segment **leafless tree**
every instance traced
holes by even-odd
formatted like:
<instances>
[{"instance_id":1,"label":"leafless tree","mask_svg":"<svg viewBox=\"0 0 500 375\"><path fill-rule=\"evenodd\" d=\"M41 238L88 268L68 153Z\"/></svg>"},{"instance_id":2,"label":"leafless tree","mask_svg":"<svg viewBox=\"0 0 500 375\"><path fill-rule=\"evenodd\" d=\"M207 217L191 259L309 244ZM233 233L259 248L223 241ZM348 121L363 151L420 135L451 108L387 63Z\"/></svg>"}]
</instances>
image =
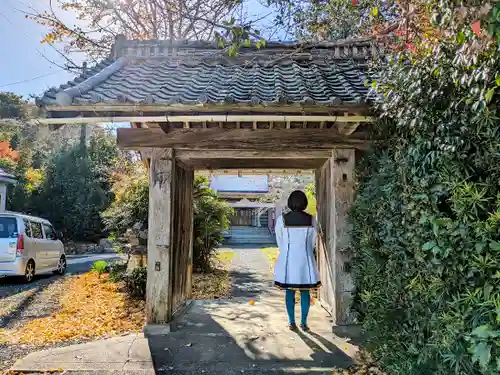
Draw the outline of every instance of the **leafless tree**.
<instances>
[{"instance_id":1,"label":"leafless tree","mask_svg":"<svg viewBox=\"0 0 500 375\"><path fill-rule=\"evenodd\" d=\"M236 28L246 28L238 25L244 14L241 10L242 2L238 0L58 0L49 0L49 9L41 11L32 6L21 10L27 17L47 27L42 43L53 44L61 41L65 46L61 52L68 68L77 67L69 57L72 52L82 52L91 59L99 59L108 54L116 36L120 34L124 35L129 39L188 40L215 40L216 36L223 37L223 33L231 33ZM65 11L76 15L77 24L73 25L65 21L63 15Z\"/></svg>"}]
</instances>

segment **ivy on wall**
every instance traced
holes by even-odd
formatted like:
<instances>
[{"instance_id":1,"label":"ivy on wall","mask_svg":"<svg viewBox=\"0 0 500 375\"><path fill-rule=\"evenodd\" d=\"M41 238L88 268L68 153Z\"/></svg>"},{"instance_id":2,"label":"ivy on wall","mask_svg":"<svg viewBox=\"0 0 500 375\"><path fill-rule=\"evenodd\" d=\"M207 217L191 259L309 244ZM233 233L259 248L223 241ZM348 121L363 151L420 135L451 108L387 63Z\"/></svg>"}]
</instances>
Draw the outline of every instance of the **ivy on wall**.
<instances>
[{"instance_id":1,"label":"ivy on wall","mask_svg":"<svg viewBox=\"0 0 500 375\"><path fill-rule=\"evenodd\" d=\"M453 24L436 45L417 40L414 48L389 57L388 62L377 70L377 80L372 85L379 95L377 128L376 133L380 141L373 154L363 159L358 166L359 190L352 213L354 258L353 265L357 281L356 307L365 328L369 332L372 352L392 375L457 374L500 374L500 155L500 50L496 40L464 24ZM443 9L454 2L442 2Z\"/></svg>"}]
</instances>

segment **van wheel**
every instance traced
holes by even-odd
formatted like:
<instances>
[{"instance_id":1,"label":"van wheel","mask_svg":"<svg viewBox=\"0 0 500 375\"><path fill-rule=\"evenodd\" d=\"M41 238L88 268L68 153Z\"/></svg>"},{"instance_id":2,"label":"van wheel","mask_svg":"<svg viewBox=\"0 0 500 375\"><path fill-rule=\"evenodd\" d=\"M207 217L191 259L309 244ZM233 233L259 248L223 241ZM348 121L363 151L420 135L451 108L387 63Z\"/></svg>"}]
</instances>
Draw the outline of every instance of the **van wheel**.
<instances>
[{"instance_id":1,"label":"van wheel","mask_svg":"<svg viewBox=\"0 0 500 375\"><path fill-rule=\"evenodd\" d=\"M63 275L66 273L67 265L66 259L64 255L62 255L59 260L57 270L54 272L59 275Z\"/></svg>"},{"instance_id":2,"label":"van wheel","mask_svg":"<svg viewBox=\"0 0 500 375\"><path fill-rule=\"evenodd\" d=\"M33 281L35 274L35 264L33 260L29 260L28 264L26 266L24 278L24 280L26 283L30 283Z\"/></svg>"}]
</instances>

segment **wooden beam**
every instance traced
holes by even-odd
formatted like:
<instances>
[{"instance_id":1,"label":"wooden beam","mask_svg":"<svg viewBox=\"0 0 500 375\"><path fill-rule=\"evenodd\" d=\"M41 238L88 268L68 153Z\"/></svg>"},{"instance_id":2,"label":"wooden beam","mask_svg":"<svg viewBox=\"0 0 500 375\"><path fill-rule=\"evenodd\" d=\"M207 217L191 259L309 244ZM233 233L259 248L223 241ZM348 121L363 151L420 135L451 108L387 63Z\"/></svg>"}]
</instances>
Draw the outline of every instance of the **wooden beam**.
<instances>
[{"instance_id":1,"label":"wooden beam","mask_svg":"<svg viewBox=\"0 0 500 375\"><path fill-rule=\"evenodd\" d=\"M173 149L153 149L151 158L150 173L148 232L148 265L146 299L146 318L148 323L163 324L168 322L172 316L171 273L170 269L171 253L172 187Z\"/></svg>"},{"instance_id":2,"label":"wooden beam","mask_svg":"<svg viewBox=\"0 0 500 375\"><path fill-rule=\"evenodd\" d=\"M281 168L304 169L315 169L323 165L326 159L305 158L297 159L282 159L278 158L262 159L240 159L236 158L222 159L218 158L216 159L182 159L182 162L191 169L205 169L209 170L226 169L277 169Z\"/></svg>"},{"instance_id":3,"label":"wooden beam","mask_svg":"<svg viewBox=\"0 0 500 375\"><path fill-rule=\"evenodd\" d=\"M201 113L212 113L217 112L221 113L248 112L259 113L274 113L278 112L283 113L330 113L333 111L354 113L365 114L370 113L370 106L366 104L348 105L338 105L334 106L326 105L314 105L302 106L290 104L286 105L281 104L277 105L264 105L252 106L245 104L215 105L201 105L197 104L191 105L181 105L143 104L132 103L128 104L90 104L63 106L50 105L45 108L50 112L77 112L88 111L93 113L100 112L123 112L132 113L149 112L190 113L194 112Z\"/></svg>"},{"instance_id":4,"label":"wooden beam","mask_svg":"<svg viewBox=\"0 0 500 375\"><path fill-rule=\"evenodd\" d=\"M355 132L358 127L359 127L360 123L354 123L356 122L352 123L338 123L337 127L340 134L346 135L348 136Z\"/></svg>"},{"instance_id":5,"label":"wooden beam","mask_svg":"<svg viewBox=\"0 0 500 375\"><path fill-rule=\"evenodd\" d=\"M205 150L201 154L199 150L195 150L177 149L175 155L176 159L184 160L199 159L207 160L208 159L230 159L234 158L239 159L314 159L325 159L331 156L331 150L314 150L314 149L305 151L285 150L278 152L271 150Z\"/></svg>"},{"instance_id":6,"label":"wooden beam","mask_svg":"<svg viewBox=\"0 0 500 375\"><path fill-rule=\"evenodd\" d=\"M309 175L314 174L314 170L283 169L244 169L246 170L231 169L221 170L199 170L194 173L197 175L207 176L214 175L270 175L274 176L285 175Z\"/></svg>"},{"instance_id":7,"label":"wooden beam","mask_svg":"<svg viewBox=\"0 0 500 375\"><path fill-rule=\"evenodd\" d=\"M141 147L176 148L193 149L240 149L271 150L280 151L288 148L297 149L331 149L337 147L352 147L363 149L368 147L367 134L358 135L354 138L347 137L338 133L335 129L289 129L285 130L273 129L258 130L246 129L221 129L217 128L203 129L174 129L165 134L160 128L142 129L121 128L117 130L117 142L119 146L128 149L135 149Z\"/></svg>"},{"instance_id":8,"label":"wooden beam","mask_svg":"<svg viewBox=\"0 0 500 375\"><path fill-rule=\"evenodd\" d=\"M252 114L236 115L224 115L215 114L211 115L149 116L101 117L84 117L80 116L76 117L58 118L38 118L29 120L29 124L75 124L84 123L88 124L109 123L146 122L151 122L160 124L167 123L173 123L210 122L217 122L224 123L241 121L244 122L250 121L255 123L260 122L268 123L269 121L280 122L287 122L287 126L289 127L290 122L300 121L315 122L325 121L356 122L373 122L373 118L368 116L349 115L345 116L319 115L256 115Z\"/></svg>"}]
</instances>

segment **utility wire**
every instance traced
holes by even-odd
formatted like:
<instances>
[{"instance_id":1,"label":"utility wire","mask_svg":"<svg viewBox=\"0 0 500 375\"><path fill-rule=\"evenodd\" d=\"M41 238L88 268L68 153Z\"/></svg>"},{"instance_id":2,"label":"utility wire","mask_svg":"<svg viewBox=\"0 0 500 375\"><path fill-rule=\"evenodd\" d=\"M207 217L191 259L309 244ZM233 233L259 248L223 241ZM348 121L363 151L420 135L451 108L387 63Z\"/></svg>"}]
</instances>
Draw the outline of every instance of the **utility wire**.
<instances>
[{"instance_id":1,"label":"utility wire","mask_svg":"<svg viewBox=\"0 0 500 375\"><path fill-rule=\"evenodd\" d=\"M66 71L69 71L69 69L65 68L65 67L58 64L51 60L37 48L35 48L35 49L41 57L42 57L50 63ZM0 16L2 17L12 25L15 26L13 22L2 12L0 12ZM29 39L32 39L31 36L24 31L22 31L25 36Z\"/></svg>"},{"instance_id":2,"label":"utility wire","mask_svg":"<svg viewBox=\"0 0 500 375\"><path fill-rule=\"evenodd\" d=\"M39 79L49 76L53 74L61 72L66 70L59 69L61 70L54 71L40 76L39 76L23 80L10 83L4 85L0 85L0 89L3 88L15 85L33 81Z\"/></svg>"}]
</instances>

